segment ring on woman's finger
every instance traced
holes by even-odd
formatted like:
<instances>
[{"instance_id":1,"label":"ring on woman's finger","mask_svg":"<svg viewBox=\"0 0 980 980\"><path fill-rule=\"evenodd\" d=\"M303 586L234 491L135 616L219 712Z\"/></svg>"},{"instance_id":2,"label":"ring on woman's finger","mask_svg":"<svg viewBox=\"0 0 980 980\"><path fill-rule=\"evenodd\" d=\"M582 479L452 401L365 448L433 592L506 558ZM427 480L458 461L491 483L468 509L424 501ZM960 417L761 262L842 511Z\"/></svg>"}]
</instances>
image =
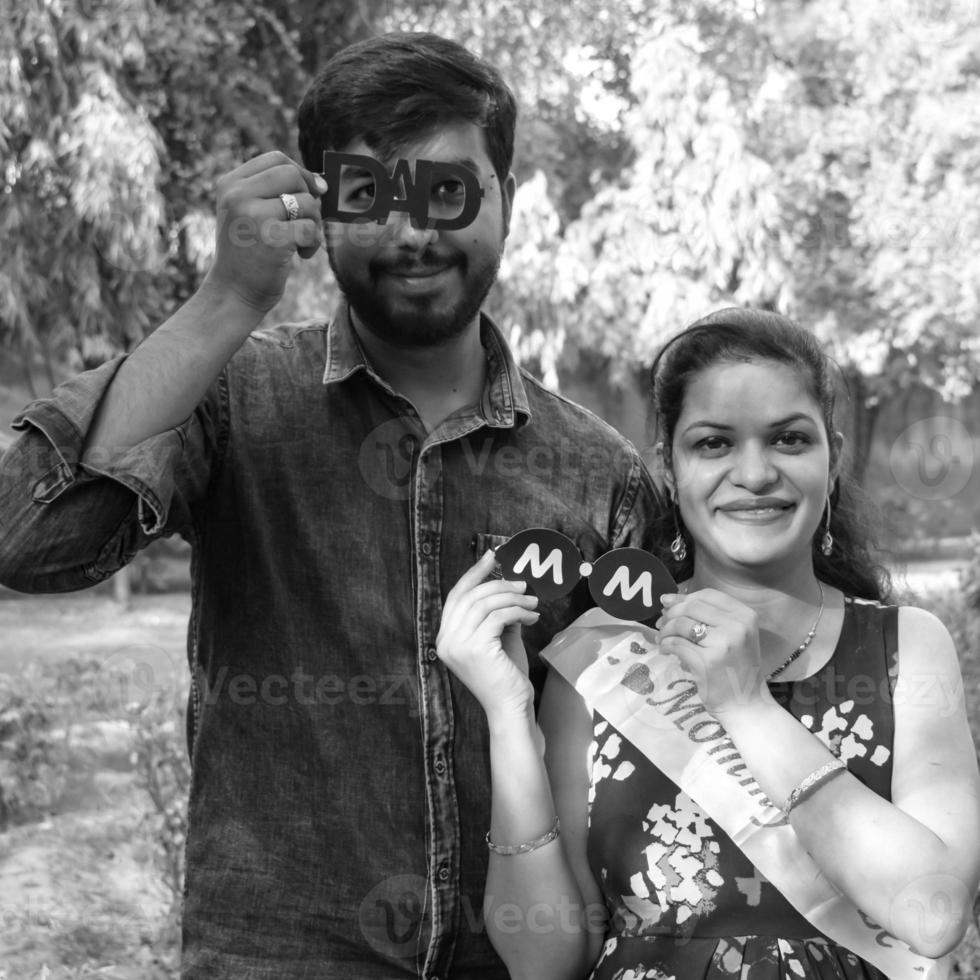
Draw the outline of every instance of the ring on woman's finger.
<instances>
[{"instance_id":1,"label":"ring on woman's finger","mask_svg":"<svg viewBox=\"0 0 980 980\"><path fill-rule=\"evenodd\" d=\"M283 193L278 196L285 208L286 212L286 220L291 221L295 220L299 217L300 209L297 199L292 193Z\"/></svg>"},{"instance_id":2,"label":"ring on woman's finger","mask_svg":"<svg viewBox=\"0 0 980 980\"><path fill-rule=\"evenodd\" d=\"M705 637L708 631L708 625L702 622L695 622L690 629L690 640L698 645Z\"/></svg>"}]
</instances>

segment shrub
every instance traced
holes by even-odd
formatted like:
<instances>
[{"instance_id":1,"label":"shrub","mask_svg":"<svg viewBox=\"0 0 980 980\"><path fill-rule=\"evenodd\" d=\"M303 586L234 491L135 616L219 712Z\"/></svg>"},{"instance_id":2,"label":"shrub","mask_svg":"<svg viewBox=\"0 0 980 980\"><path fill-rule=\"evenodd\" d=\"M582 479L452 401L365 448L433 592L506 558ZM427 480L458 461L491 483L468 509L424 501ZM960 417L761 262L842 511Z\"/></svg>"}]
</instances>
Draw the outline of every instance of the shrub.
<instances>
[{"instance_id":1,"label":"shrub","mask_svg":"<svg viewBox=\"0 0 980 980\"><path fill-rule=\"evenodd\" d=\"M961 574L961 582L964 600L968 610L977 616L980 616L980 533L975 533L970 536L971 555Z\"/></svg>"},{"instance_id":2,"label":"shrub","mask_svg":"<svg viewBox=\"0 0 980 980\"><path fill-rule=\"evenodd\" d=\"M16 676L0 674L0 802L0 831L11 825L42 819L54 811L66 784L70 761L65 740L52 734L52 719L57 708L57 684L52 676L34 664Z\"/></svg>"},{"instance_id":3,"label":"shrub","mask_svg":"<svg viewBox=\"0 0 980 980\"><path fill-rule=\"evenodd\" d=\"M179 910L183 889L183 857L187 826L187 800L190 783L190 769L184 733L184 710L175 710L172 700L165 696L156 695L135 712L131 720L134 742L134 757L137 780L148 796L151 806L145 818L154 843L156 864L173 900L175 915Z\"/></svg>"}]
</instances>

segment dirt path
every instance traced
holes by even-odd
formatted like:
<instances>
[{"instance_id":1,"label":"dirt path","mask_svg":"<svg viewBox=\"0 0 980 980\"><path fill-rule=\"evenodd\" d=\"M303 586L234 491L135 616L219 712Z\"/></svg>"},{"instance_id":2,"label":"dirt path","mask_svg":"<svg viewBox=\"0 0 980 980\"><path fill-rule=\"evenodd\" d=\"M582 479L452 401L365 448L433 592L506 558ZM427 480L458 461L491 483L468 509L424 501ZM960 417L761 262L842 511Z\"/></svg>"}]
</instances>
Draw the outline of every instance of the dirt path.
<instances>
[{"instance_id":1,"label":"dirt path","mask_svg":"<svg viewBox=\"0 0 980 980\"><path fill-rule=\"evenodd\" d=\"M70 739L72 758L77 760L55 814L42 822L12 827L0 836L0 980L168 980L175 975L177 940L165 879L156 866L149 800L136 781L132 757L133 741L126 721L107 716L52 735ZM175 698L184 696L185 672L185 638L189 607L188 595L135 596L130 610L122 611L110 597L83 593L67 596L13 597L7 592L0 602L0 672L20 676L27 665L91 657L130 683L120 691L119 701L149 688L173 690Z\"/></svg>"},{"instance_id":2,"label":"dirt path","mask_svg":"<svg viewBox=\"0 0 980 980\"><path fill-rule=\"evenodd\" d=\"M74 798L72 810L39 823L15 828L0 837L0 980L79 980L85 976L121 980L168 980L176 956L169 895L154 865L154 852L145 818L147 804L130 773L92 768L85 798Z\"/></svg>"}]
</instances>

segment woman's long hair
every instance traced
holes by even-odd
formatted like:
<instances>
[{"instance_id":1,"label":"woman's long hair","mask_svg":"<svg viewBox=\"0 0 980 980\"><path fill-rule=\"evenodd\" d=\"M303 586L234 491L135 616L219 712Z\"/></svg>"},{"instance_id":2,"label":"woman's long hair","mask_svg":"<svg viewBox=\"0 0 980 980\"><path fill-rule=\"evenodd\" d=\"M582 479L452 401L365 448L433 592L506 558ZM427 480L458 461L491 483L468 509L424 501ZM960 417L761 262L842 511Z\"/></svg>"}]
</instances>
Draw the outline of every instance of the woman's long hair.
<instances>
[{"instance_id":1,"label":"woman's long hair","mask_svg":"<svg viewBox=\"0 0 980 980\"><path fill-rule=\"evenodd\" d=\"M779 314L742 308L732 308L710 314L696 322L665 345L656 358L651 373L658 440L662 440L664 465L670 469L673 438L689 383L700 372L717 363L768 360L787 365L794 370L821 409L831 453L831 467L837 464L834 417L837 390L832 364L813 335ZM820 547L825 528L823 520L811 545L816 578L854 597L887 602L891 595L890 573L874 558L876 550L863 494L847 474L840 473L830 495L833 552L825 557ZM661 543L660 557L680 582L693 574L693 543L674 502L658 519L656 540ZM688 555L678 563L668 549L679 528L686 540Z\"/></svg>"}]
</instances>

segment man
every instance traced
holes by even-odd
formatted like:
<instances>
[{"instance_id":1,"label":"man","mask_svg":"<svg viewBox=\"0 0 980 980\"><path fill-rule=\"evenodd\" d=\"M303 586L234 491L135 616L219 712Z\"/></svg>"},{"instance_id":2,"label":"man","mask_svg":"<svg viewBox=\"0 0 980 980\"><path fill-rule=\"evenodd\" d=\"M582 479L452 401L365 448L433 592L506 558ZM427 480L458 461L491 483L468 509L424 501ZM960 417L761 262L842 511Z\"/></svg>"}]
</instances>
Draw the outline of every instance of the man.
<instances>
[{"instance_id":1,"label":"man","mask_svg":"<svg viewBox=\"0 0 980 980\"><path fill-rule=\"evenodd\" d=\"M643 545L658 499L635 450L606 425L517 369L500 333L479 308L496 274L510 219L515 102L495 71L454 43L431 35L389 35L351 46L326 64L302 103L299 121L303 168L277 152L246 162L217 184L218 236L214 261L199 291L133 353L72 380L19 417L22 435L0 467L0 581L26 592L82 588L106 578L158 535L180 533L194 545L189 730L193 768L186 861L182 976L196 980L398 977L506 977L480 923L489 807L486 727L480 707L438 661L434 647L445 593L480 554L527 526L553 527L572 537L587 561L615 546ZM293 254L313 255L321 229L320 207L330 262L347 300L334 318L255 331L282 293ZM567 600L541 604L539 622L525 633L536 683L544 672L535 652L590 603L581 585Z\"/></svg>"}]
</instances>

